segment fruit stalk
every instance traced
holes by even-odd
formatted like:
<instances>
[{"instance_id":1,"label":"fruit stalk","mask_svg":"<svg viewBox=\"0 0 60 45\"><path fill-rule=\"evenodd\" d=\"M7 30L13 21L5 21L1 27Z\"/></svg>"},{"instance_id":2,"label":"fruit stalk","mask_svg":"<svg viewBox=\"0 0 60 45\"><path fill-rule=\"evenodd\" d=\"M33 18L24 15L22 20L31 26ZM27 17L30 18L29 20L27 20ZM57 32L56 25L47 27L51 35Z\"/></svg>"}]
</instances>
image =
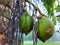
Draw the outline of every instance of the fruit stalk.
<instances>
[{"instance_id":1,"label":"fruit stalk","mask_svg":"<svg viewBox=\"0 0 60 45\"><path fill-rule=\"evenodd\" d=\"M41 16L46 16L46 15L42 13L40 9L37 7L31 2L27 0L26 2L30 3L34 8L34 9L38 11Z\"/></svg>"}]
</instances>

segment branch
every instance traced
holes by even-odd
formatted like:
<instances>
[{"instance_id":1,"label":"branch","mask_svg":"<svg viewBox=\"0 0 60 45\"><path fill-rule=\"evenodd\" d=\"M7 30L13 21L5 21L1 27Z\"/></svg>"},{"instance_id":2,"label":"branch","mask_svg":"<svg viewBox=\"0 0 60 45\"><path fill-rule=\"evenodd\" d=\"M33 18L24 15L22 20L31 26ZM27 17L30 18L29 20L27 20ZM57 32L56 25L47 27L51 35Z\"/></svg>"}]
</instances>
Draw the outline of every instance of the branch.
<instances>
[{"instance_id":1,"label":"branch","mask_svg":"<svg viewBox=\"0 0 60 45\"><path fill-rule=\"evenodd\" d=\"M38 14L41 14L41 16L45 16L48 17L42 13L41 10L32 3L29 1L25 1L31 4L34 8L36 10L40 13Z\"/></svg>"}]
</instances>

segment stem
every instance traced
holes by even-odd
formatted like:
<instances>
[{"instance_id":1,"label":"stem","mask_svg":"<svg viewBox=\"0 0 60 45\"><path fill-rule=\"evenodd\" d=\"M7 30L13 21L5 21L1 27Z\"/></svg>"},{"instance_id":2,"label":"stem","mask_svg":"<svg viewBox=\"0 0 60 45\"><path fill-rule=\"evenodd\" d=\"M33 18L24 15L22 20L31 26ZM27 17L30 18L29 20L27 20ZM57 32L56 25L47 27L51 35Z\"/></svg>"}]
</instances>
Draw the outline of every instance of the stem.
<instances>
[{"instance_id":1,"label":"stem","mask_svg":"<svg viewBox=\"0 0 60 45\"><path fill-rule=\"evenodd\" d=\"M41 16L47 16L41 12L41 10L32 3L29 1L25 1L31 4L34 8L36 10L40 13L38 14L41 14Z\"/></svg>"}]
</instances>

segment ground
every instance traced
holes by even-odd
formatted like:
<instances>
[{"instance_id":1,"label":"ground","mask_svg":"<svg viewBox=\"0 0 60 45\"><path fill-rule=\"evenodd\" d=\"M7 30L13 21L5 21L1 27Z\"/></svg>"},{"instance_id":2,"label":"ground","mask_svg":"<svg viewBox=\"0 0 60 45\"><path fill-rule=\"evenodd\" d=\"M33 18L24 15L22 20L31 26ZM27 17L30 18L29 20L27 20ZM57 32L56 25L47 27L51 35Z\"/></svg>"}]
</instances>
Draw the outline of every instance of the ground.
<instances>
[{"instance_id":1,"label":"ground","mask_svg":"<svg viewBox=\"0 0 60 45\"><path fill-rule=\"evenodd\" d=\"M60 45L60 43L38 43L40 44L36 44L39 45ZM26 45L34 45L32 44L23 44Z\"/></svg>"}]
</instances>

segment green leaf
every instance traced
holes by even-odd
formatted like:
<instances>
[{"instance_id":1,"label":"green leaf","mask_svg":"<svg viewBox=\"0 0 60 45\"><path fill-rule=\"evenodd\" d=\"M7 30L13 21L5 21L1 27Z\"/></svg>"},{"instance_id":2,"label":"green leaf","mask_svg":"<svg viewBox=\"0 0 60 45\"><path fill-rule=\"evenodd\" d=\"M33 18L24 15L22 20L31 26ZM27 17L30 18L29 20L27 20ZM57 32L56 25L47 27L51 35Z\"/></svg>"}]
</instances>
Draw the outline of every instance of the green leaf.
<instances>
[{"instance_id":1,"label":"green leaf","mask_svg":"<svg viewBox=\"0 0 60 45\"><path fill-rule=\"evenodd\" d=\"M55 10L58 12L60 11L60 5L56 6Z\"/></svg>"},{"instance_id":2,"label":"green leaf","mask_svg":"<svg viewBox=\"0 0 60 45\"><path fill-rule=\"evenodd\" d=\"M48 12L48 16L50 16L54 15L54 5L56 0L40 0L44 3L43 4L47 10Z\"/></svg>"}]
</instances>

